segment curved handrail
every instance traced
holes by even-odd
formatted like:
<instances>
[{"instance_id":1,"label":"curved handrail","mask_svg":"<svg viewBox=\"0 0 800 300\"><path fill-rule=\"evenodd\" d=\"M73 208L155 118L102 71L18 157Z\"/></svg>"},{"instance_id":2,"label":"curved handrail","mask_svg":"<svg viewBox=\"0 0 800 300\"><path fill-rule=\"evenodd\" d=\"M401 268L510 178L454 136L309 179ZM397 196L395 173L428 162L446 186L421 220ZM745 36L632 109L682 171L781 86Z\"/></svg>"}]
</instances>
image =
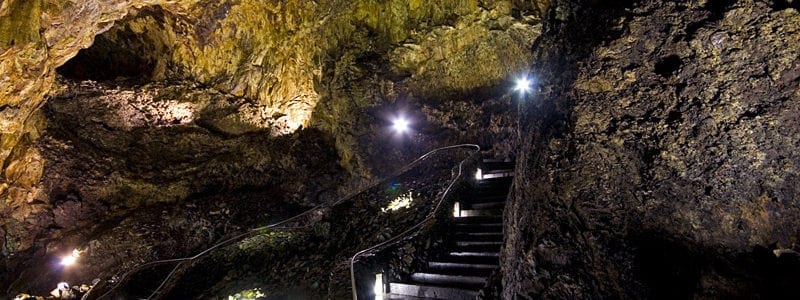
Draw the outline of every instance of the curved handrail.
<instances>
[{"instance_id":1,"label":"curved handrail","mask_svg":"<svg viewBox=\"0 0 800 300\"><path fill-rule=\"evenodd\" d=\"M438 152L456 148L472 148L476 150L471 156L480 151L480 146L473 144L459 144L437 148L428 152L394 172L389 176L374 182L332 203L328 203L320 204L292 217L280 221L275 223L251 229L247 231L217 243L206 249L192 256L178 258L159 260L140 264L125 272L121 276L112 275L112 278L117 277L116 283L107 291L97 298L100 299L107 296L112 292L132 274L146 268L158 265L173 263L177 263L175 266L156 289L147 299L152 299L165 285L183 263L197 259L216 249L242 239L252 234L256 233L256 235L263 234L265 230L288 229L302 229L312 226L308 224L301 226L283 226L310 214L314 212L320 211L325 208L332 207L351 200L357 196L402 174L414 167L427 158ZM81 299L89 299L89 295L98 287L94 285ZM461 167L468 158L459 163L459 174L456 179L461 175ZM444 194L445 196L456 180L454 180ZM438 205L442 202L440 201L434 211L438 211ZM105 283L105 281L101 281L98 285Z\"/></svg>"},{"instance_id":2,"label":"curved handrail","mask_svg":"<svg viewBox=\"0 0 800 300\"><path fill-rule=\"evenodd\" d=\"M420 230L422 226L434 218L438 213L443 202L449 195L454 185L459 182L464 170L463 171L464 163L481 151L479 145L469 144L456 145L459 146L465 146L474 147L476 151L459 163L458 168L458 173L439 198L433 210L429 213L427 217L418 223L406 230L398 234L393 237L371 247L357 252L350 260L350 264L351 286L354 300L358 300L358 295L355 276L355 267L354 267L356 260L359 257L368 253L375 253L397 243L401 240Z\"/></svg>"}]
</instances>

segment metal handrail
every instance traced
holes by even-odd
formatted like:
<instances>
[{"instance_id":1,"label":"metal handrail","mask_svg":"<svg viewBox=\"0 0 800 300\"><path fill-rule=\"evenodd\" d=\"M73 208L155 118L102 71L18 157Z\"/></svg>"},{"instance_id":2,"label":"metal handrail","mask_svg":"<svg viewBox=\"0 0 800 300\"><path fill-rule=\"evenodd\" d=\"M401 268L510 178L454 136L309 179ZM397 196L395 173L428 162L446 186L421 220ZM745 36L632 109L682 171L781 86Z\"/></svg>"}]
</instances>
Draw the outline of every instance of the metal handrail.
<instances>
[{"instance_id":1,"label":"metal handrail","mask_svg":"<svg viewBox=\"0 0 800 300\"><path fill-rule=\"evenodd\" d=\"M100 299L107 296L116 289L132 274L143 269L154 266L172 263L177 263L167 276L158 287L147 299L151 299L156 296L183 263L197 259L207 254L216 249L247 237L257 232L256 236L265 233L264 230L293 229L302 229L310 227L312 223L307 224L300 226L283 226L312 213L321 211L326 208L335 206L351 200L357 196L374 188L404 173L417 165L422 161L436 153L442 151L457 148L474 148L476 151L471 156L480 151L480 146L473 144L460 144L437 148L428 152L394 172L389 176L374 182L332 203L320 204L292 217L286 219L272 224L251 229L247 231L217 243L210 247L192 256L154 261L138 265L118 276L116 274L111 277L117 277L116 283L107 291L97 298ZM90 294L99 286L95 285L81 299L89 299ZM461 166L468 158L459 164L459 174L456 179L461 175ZM455 180L454 180L446 191L449 191ZM98 285L105 283L105 281L101 281ZM434 211L438 210L438 205Z\"/></svg>"},{"instance_id":2,"label":"metal handrail","mask_svg":"<svg viewBox=\"0 0 800 300\"><path fill-rule=\"evenodd\" d=\"M480 152L480 147L470 143L442 148L441 150L457 147L468 147L476 149L472 154L460 162L458 166L458 173L441 195L436 204L433 210L429 213L427 217L415 225L395 236L371 247L357 252L350 260L350 264L351 286L354 300L358 300L358 292L356 284L355 271L355 263L358 258L359 257L369 253L373 254L399 242L413 233L418 232L421 228L424 225L433 219L438 213L443 202L449 195L454 185L459 182L463 174L464 163Z\"/></svg>"}]
</instances>

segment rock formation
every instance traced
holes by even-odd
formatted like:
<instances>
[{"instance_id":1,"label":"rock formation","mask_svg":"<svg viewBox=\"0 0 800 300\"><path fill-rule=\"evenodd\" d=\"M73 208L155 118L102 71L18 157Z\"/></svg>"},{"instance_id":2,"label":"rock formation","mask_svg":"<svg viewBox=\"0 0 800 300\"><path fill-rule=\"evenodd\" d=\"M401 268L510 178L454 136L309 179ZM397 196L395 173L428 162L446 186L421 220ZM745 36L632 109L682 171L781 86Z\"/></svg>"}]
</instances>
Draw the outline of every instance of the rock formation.
<instances>
[{"instance_id":1,"label":"rock formation","mask_svg":"<svg viewBox=\"0 0 800 300\"><path fill-rule=\"evenodd\" d=\"M549 298L773 298L799 294L794 284L799 280L797 253L800 234L798 195L798 105L800 98L800 15L796 7L763 1L742 0L738 1L556 1L550 12L533 62L539 85L523 111L518 169L511 209L506 211L508 237L504 254L504 298L518 297Z\"/></svg>"}]
</instances>

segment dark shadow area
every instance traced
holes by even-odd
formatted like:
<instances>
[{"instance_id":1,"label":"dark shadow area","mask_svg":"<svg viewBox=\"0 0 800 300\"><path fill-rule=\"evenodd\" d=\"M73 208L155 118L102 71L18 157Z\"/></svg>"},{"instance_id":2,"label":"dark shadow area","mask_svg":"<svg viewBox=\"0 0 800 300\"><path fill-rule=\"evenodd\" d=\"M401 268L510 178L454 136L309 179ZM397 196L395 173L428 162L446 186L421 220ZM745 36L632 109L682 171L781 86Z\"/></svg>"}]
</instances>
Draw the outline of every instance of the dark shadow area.
<instances>
[{"instance_id":1,"label":"dark shadow area","mask_svg":"<svg viewBox=\"0 0 800 300\"><path fill-rule=\"evenodd\" d=\"M94 43L90 48L81 50L75 57L57 69L58 73L69 79L82 80L109 81L121 77L143 79L149 79L154 70L156 62L142 54L141 50L148 47L139 43L140 41L133 32L125 32L132 35L123 43L110 39L104 35L97 36Z\"/></svg>"},{"instance_id":2,"label":"dark shadow area","mask_svg":"<svg viewBox=\"0 0 800 300\"><path fill-rule=\"evenodd\" d=\"M673 75L681 68L682 62L679 56L675 55L671 55L661 59L660 61L656 63L654 72L660 75L665 78L671 77Z\"/></svg>"},{"instance_id":3,"label":"dark shadow area","mask_svg":"<svg viewBox=\"0 0 800 300\"><path fill-rule=\"evenodd\" d=\"M722 19L724 16L725 12L738 2L738 0L711 0L706 3L706 9L711 13L711 17L709 21L714 21Z\"/></svg>"},{"instance_id":4,"label":"dark shadow area","mask_svg":"<svg viewBox=\"0 0 800 300\"><path fill-rule=\"evenodd\" d=\"M700 275L700 266L708 264L697 257L688 249L681 244L665 240L658 233L647 236L643 236L638 239L638 254L636 264L640 270L641 279L650 288L650 296L656 299L691 299L697 288Z\"/></svg>"},{"instance_id":5,"label":"dark shadow area","mask_svg":"<svg viewBox=\"0 0 800 300\"><path fill-rule=\"evenodd\" d=\"M145 8L120 22L108 31L95 37L94 42L89 48L80 50L76 56L57 69L57 73L69 79L80 80L109 81L119 79L124 79L136 82L145 82L162 77L171 58L172 44L169 33L171 26L164 12L159 6Z\"/></svg>"},{"instance_id":6,"label":"dark shadow area","mask_svg":"<svg viewBox=\"0 0 800 300\"><path fill-rule=\"evenodd\" d=\"M800 294L800 290L796 286L800 281L800 256L797 252L781 250L775 247L756 246L751 252L735 254L721 252L717 250L688 244L683 241L668 240L664 238L668 234L651 232L633 238L632 242L636 245L636 257L637 275L648 288L649 297L653 299L693 299L697 297L709 297L734 298L743 297L754 299L796 299Z\"/></svg>"},{"instance_id":7,"label":"dark shadow area","mask_svg":"<svg viewBox=\"0 0 800 300\"><path fill-rule=\"evenodd\" d=\"M777 11L792 8L799 10L800 10L800 1L796 0L792 1L793 0L774 0L772 6L773 9Z\"/></svg>"},{"instance_id":8,"label":"dark shadow area","mask_svg":"<svg viewBox=\"0 0 800 300\"><path fill-rule=\"evenodd\" d=\"M768 248L761 246L756 246L753 251L744 257L750 264L746 262L741 264L747 270L758 270L752 273L758 274L758 292L762 295L764 299L797 299L800 295L800 260L800 256L797 252L791 251L783 252L773 245Z\"/></svg>"}]
</instances>

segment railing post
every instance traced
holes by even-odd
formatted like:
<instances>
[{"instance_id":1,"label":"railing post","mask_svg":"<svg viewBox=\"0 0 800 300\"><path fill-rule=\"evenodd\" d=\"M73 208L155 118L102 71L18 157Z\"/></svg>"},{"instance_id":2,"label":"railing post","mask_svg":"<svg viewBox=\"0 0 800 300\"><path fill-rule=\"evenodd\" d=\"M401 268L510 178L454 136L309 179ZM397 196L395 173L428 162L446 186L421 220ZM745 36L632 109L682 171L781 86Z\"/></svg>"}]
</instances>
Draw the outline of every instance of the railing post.
<instances>
[{"instance_id":1,"label":"railing post","mask_svg":"<svg viewBox=\"0 0 800 300\"><path fill-rule=\"evenodd\" d=\"M356 256L351 257L350 265L351 285L352 292L353 296L353 300L358 300L358 296L357 295L358 293L356 280L355 275L355 262Z\"/></svg>"}]
</instances>

